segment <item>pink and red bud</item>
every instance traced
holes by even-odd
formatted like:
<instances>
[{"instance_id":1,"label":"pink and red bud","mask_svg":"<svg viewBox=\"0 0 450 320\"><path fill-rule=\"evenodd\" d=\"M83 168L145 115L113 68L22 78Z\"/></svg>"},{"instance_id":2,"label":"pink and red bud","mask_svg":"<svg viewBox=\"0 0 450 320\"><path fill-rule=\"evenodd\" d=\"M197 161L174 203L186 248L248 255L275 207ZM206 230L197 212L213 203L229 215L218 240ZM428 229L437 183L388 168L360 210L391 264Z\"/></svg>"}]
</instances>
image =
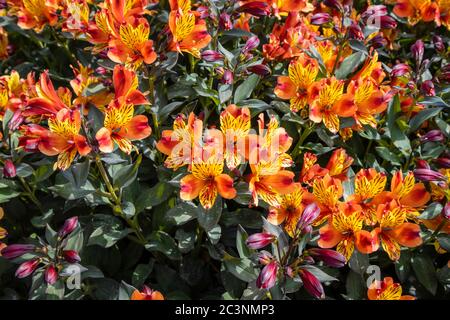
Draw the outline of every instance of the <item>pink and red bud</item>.
<instances>
[{"instance_id":1,"label":"pink and red bud","mask_svg":"<svg viewBox=\"0 0 450 320\"><path fill-rule=\"evenodd\" d=\"M396 22L391 16L386 15L380 17L380 27L383 29L393 29L397 27L397 23Z\"/></svg>"},{"instance_id":2,"label":"pink and red bud","mask_svg":"<svg viewBox=\"0 0 450 320\"><path fill-rule=\"evenodd\" d=\"M450 169L450 158L446 157L439 157L441 158L437 158L435 161L440 167L448 169L449 167Z\"/></svg>"},{"instance_id":3,"label":"pink and red bud","mask_svg":"<svg viewBox=\"0 0 450 320\"><path fill-rule=\"evenodd\" d=\"M423 82L421 86L421 89L424 94L424 95L429 96L435 96L436 94L434 85L432 81L431 80L427 80Z\"/></svg>"},{"instance_id":4,"label":"pink and red bud","mask_svg":"<svg viewBox=\"0 0 450 320\"><path fill-rule=\"evenodd\" d=\"M330 14L326 13L316 13L318 14L314 14L311 18L311 24L314 25L321 25L326 24L332 21Z\"/></svg>"},{"instance_id":5,"label":"pink and red bud","mask_svg":"<svg viewBox=\"0 0 450 320\"><path fill-rule=\"evenodd\" d=\"M258 258L259 263L263 265L266 265L273 261L273 257L272 254L267 251L263 250L260 252L259 252L257 256Z\"/></svg>"},{"instance_id":6,"label":"pink and red bud","mask_svg":"<svg viewBox=\"0 0 450 320\"><path fill-rule=\"evenodd\" d=\"M7 259L14 259L27 253L31 252L35 250L35 245L29 244L11 244L13 245L9 245L2 250L1 253L2 256Z\"/></svg>"},{"instance_id":7,"label":"pink and red bud","mask_svg":"<svg viewBox=\"0 0 450 320\"><path fill-rule=\"evenodd\" d=\"M78 224L78 219L77 215L66 220L62 228L59 230L58 235L61 239L62 238L71 233L72 233L77 226Z\"/></svg>"},{"instance_id":8,"label":"pink and red bud","mask_svg":"<svg viewBox=\"0 0 450 320\"><path fill-rule=\"evenodd\" d=\"M44 277L46 282L51 285L55 283L57 281L58 275L57 271L53 264L51 264L46 268Z\"/></svg>"},{"instance_id":9,"label":"pink and red bud","mask_svg":"<svg viewBox=\"0 0 450 320\"><path fill-rule=\"evenodd\" d=\"M264 289L268 289L272 288L275 284L276 282L278 269L278 265L276 261L272 261L272 262L265 266L260 273L256 281L256 284L258 288Z\"/></svg>"},{"instance_id":10,"label":"pink and red bud","mask_svg":"<svg viewBox=\"0 0 450 320\"><path fill-rule=\"evenodd\" d=\"M64 260L65 260L70 263L76 263L81 261L81 259L77 251L73 250L64 250L63 253Z\"/></svg>"},{"instance_id":11,"label":"pink and red bud","mask_svg":"<svg viewBox=\"0 0 450 320\"><path fill-rule=\"evenodd\" d=\"M339 268L344 266L346 262L346 260L344 256L338 252L333 250L327 249L316 248L312 248L307 251L309 255L310 255L316 259L324 262L327 266L335 268Z\"/></svg>"},{"instance_id":12,"label":"pink and red bud","mask_svg":"<svg viewBox=\"0 0 450 320\"><path fill-rule=\"evenodd\" d=\"M22 114L22 110L16 110L13 115L11 119L8 124L8 128L12 131L14 131L18 129L19 127L23 122L25 118L24 117Z\"/></svg>"},{"instance_id":13,"label":"pink and red bud","mask_svg":"<svg viewBox=\"0 0 450 320\"><path fill-rule=\"evenodd\" d=\"M270 8L266 2L258 1L251 1L253 2L248 2L238 8L237 11L247 13L256 16L265 16L269 14L270 10Z\"/></svg>"},{"instance_id":14,"label":"pink and red bud","mask_svg":"<svg viewBox=\"0 0 450 320\"><path fill-rule=\"evenodd\" d=\"M444 175L436 171L429 169L418 169L414 170L414 175L418 180L425 181L446 181L447 179Z\"/></svg>"},{"instance_id":15,"label":"pink and red bud","mask_svg":"<svg viewBox=\"0 0 450 320\"><path fill-rule=\"evenodd\" d=\"M274 235L267 233L257 233L249 236L246 241L246 245L251 249L260 249L264 247L265 247L277 239Z\"/></svg>"},{"instance_id":16,"label":"pink and red bud","mask_svg":"<svg viewBox=\"0 0 450 320\"><path fill-rule=\"evenodd\" d=\"M349 37L352 39L360 40L364 40L364 36L363 32L361 28L356 22L352 21L348 31L349 33Z\"/></svg>"},{"instance_id":17,"label":"pink and red bud","mask_svg":"<svg viewBox=\"0 0 450 320\"><path fill-rule=\"evenodd\" d=\"M416 161L416 167L419 169L430 169L430 166L427 161L420 159Z\"/></svg>"},{"instance_id":18,"label":"pink and red bud","mask_svg":"<svg viewBox=\"0 0 450 320\"><path fill-rule=\"evenodd\" d=\"M366 19L371 18L384 16L388 14L388 12L386 6L382 5L372 5L368 7L365 12L362 13L361 18L365 20Z\"/></svg>"},{"instance_id":19,"label":"pink and red bud","mask_svg":"<svg viewBox=\"0 0 450 320\"><path fill-rule=\"evenodd\" d=\"M6 178L14 178L16 175L16 168L13 162L9 159L8 159L4 162L3 175Z\"/></svg>"},{"instance_id":20,"label":"pink and red bud","mask_svg":"<svg viewBox=\"0 0 450 320\"><path fill-rule=\"evenodd\" d=\"M312 203L305 207L305 208L297 224L297 229L302 230L311 225L314 221L319 215L320 213L320 209L317 205L316 203Z\"/></svg>"},{"instance_id":21,"label":"pink and red bud","mask_svg":"<svg viewBox=\"0 0 450 320\"><path fill-rule=\"evenodd\" d=\"M230 30L234 27L233 26L230 15L224 12L225 13L221 13L219 17L219 28L222 30Z\"/></svg>"},{"instance_id":22,"label":"pink and red bud","mask_svg":"<svg viewBox=\"0 0 450 320\"><path fill-rule=\"evenodd\" d=\"M445 45L442 38L440 36L434 35L432 39L433 41L434 46L436 50L436 51L440 52L444 52L445 50Z\"/></svg>"},{"instance_id":23,"label":"pink and red bud","mask_svg":"<svg viewBox=\"0 0 450 320\"><path fill-rule=\"evenodd\" d=\"M431 130L424 135L420 137L420 141L424 143L425 142L441 142L445 140L443 133L439 130Z\"/></svg>"},{"instance_id":24,"label":"pink and red bud","mask_svg":"<svg viewBox=\"0 0 450 320\"><path fill-rule=\"evenodd\" d=\"M379 48L384 47L387 43L386 39L381 35L377 35L370 40L371 46L375 48L375 49Z\"/></svg>"},{"instance_id":25,"label":"pink and red bud","mask_svg":"<svg viewBox=\"0 0 450 320\"><path fill-rule=\"evenodd\" d=\"M247 68L247 70L255 74L262 76L266 76L270 74L271 72L270 68L266 65L262 64L257 64L259 65L254 65Z\"/></svg>"},{"instance_id":26,"label":"pink and red bud","mask_svg":"<svg viewBox=\"0 0 450 320\"><path fill-rule=\"evenodd\" d=\"M15 276L18 278L24 278L28 276L33 273L40 263L41 262L39 258L37 259L35 259L27 261L21 264L16 271Z\"/></svg>"},{"instance_id":27,"label":"pink and red bud","mask_svg":"<svg viewBox=\"0 0 450 320\"><path fill-rule=\"evenodd\" d=\"M256 36L252 36L247 40L245 45L244 46L242 50L242 52L247 52L252 50L258 47L260 42L259 38Z\"/></svg>"},{"instance_id":28,"label":"pink and red bud","mask_svg":"<svg viewBox=\"0 0 450 320\"><path fill-rule=\"evenodd\" d=\"M447 202L443 209L443 215L445 218L450 220L450 202Z\"/></svg>"},{"instance_id":29,"label":"pink and red bud","mask_svg":"<svg viewBox=\"0 0 450 320\"><path fill-rule=\"evenodd\" d=\"M392 68L391 73L390 72L391 77L399 77L404 76L404 75L409 73L410 71L410 69L408 65L404 64L397 64Z\"/></svg>"},{"instance_id":30,"label":"pink and red bud","mask_svg":"<svg viewBox=\"0 0 450 320\"><path fill-rule=\"evenodd\" d=\"M229 70L224 70L221 80L221 83L226 84L232 84L234 80L234 76L232 72Z\"/></svg>"},{"instance_id":31,"label":"pink and red bud","mask_svg":"<svg viewBox=\"0 0 450 320\"><path fill-rule=\"evenodd\" d=\"M304 286L305 290L309 293L314 297L318 299L324 299L325 295L323 287L319 280L309 271L305 269L300 269L299 274Z\"/></svg>"},{"instance_id":32,"label":"pink and red bud","mask_svg":"<svg viewBox=\"0 0 450 320\"><path fill-rule=\"evenodd\" d=\"M219 61L223 59L223 55L220 53L216 51L212 50L206 50L201 53L201 58L205 61L210 62L214 62Z\"/></svg>"},{"instance_id":33,"label":"pink and red bud","mask_svg":"<svg viewBox=\"0 0 450 320\"><path fill-rule=\"evenodd\" d=\"M411 50L413 58L415 59L417 64L420 65L423 59L424 51L424 45L423 41L419 39L411 46Z\"/></svg>"},{"instance_id":34,"label":"pink and red bud","mask_svg":"<svg viewBox=\"0 0 450 320\"><path fill-rule=\"evenodd\" d=\"M105 68L100 66L101 67L97 67L95 70L97 74L102 75L106 75L108 72L109 71Z\"/></svg>"}]
</instances>

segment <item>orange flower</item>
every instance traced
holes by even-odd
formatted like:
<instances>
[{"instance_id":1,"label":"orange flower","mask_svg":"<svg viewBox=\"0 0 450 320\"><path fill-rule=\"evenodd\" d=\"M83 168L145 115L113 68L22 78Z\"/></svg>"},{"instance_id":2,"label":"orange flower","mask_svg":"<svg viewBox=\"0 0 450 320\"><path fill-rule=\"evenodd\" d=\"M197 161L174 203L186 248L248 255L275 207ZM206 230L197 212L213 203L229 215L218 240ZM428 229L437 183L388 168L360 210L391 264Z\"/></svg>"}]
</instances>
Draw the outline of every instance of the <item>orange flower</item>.
<instances>
[{"instance_id":1,"label":"orange flower","mask_svg":"<svg viewBox=\"0 0 450 320\"><path fill-rule=\"evenodd\" d=\"M420 19L426 22L435 21L440 26L440 14L439 1L425 0L398 0L393 10L396 15L403 18L407 18L411 24L416 24Z\"/></svg>"},{"instance_id":2,"label":"orange flower","mask_svg":"<svg viewBox=\"0 0 450 320\"><path fill-rule=\"evenodd\" d=\"M333 77L331 78L323 79L320 81L315 83L311 89L310 101L311 99L309 119L317 123L324 122L324 124L331 132L336 133L339 131L339 126L340 122L339 117L350 117L354 115L356 111L356 107L351 99L347 97L342 97L344 89L344 83Z\"/></svg>"},{"instance_id":3,"label":"orange flower","mask_svg":"<svg viewBox=\"0 0 450 320\"><path fill-rule=\"evenodd\" d=\"M18 24L20 28L27 29L33 29L37 32L41 32L46 25L55 26L58 20L57 10L58 8L58 0L21 0L12 2L12 12L16 13L18 17Z\"/></svg>"},{"instance_id":4,"label":"orange flower","mask_svg":"<svg viewBox=\"0 0 450 320\"><path fill-rule=\"evenodd\" d=\"M336 250L344 256L348 261L353 253L355 246L361 253L368 254L378 250L377 244L371 233L365 230L362 230L364 218L359 211L350 212L340 211L338 213L329 218L328 224L319 229L320 237L318 244L321 248L332 248L336 246Z\"/></svg>"},{"instance_id":5,"label":"orange flower","mask_svg":"<svg viewBox=\"0 0 450 320\"><path fill-rule=\"evenodd\" d=\"M342 183L339 179L333 178L327 173L322 179L316 179L313 184L313 194L321 210L319 219L317 219L318 223L322 222L328 216L336 212L339 204L339 199L342 197L343 193Z\"/></svg>"},{"instance_id":6,"label":"orange flower","mask_svg":"<svg viewBox=\"0 0 450 320\"><path fill-rule=\"evenodd\" d=\"M415 300L415 297L408 295L402 296L402 288L399 283L395 283L391 277L384 277L383 281L379 281L375 280L371 285L368 290L368 299L371 300Z\"/></svg>"},{"instance_id":7,"label":"orange flower","mask_svg":"<svg viewBox=\"0 0 450 320\"><path fill-rule=\"evenodd\" d=\"M236 195L236 191L233 186L233 179L228 175L223 173L224 163L211 157L207 162L199 161L193 163L191 173L181 179L180 184L180 198L187 201L193 200L198 197L202 206L206 209L210 209L214 204L218 194L219 194L226 199L233 199Z\"/></svg>"},{"instance_id":8,"label":"orange flower","mask_svg":"<svg viewBox=\"0 0 450 320\"><path fill-rule=\"evenodd\" d=\"M151 129L148 123L148 118L144 115L138 115L134 116L134 105L141 104L149 104L144 96L138 89L138 82L136 74L132 71L127 69L120 65L115 66L113 76L113 81L115 93L115 99L108 106L105 111L104 127L97 132L96 137L99 144L99 149L103 152L113 152L115 142L121 150L127 154L131 153L133 146L131 141L136 140L141 140L147 137L151 134Z\"/></svg>"},{"instance_id":9,"label":"orange flower","mask_svg":"<svg viewBox=\"0 0 450 320\"><path fill-rule=\"evenodd\" d=\"M327 169L323 168L318 164L316 163L317 161L317 156L311 153L307 152L304 155L302 169L300 175L300 182L310 184L311 181L315 181L326 175L329 171Z\"/></svg>"},{"instance_id":10,"label":"orange flower","mask_svg":"<svg viewBox=\"0 0 450 320\"><path fill-rule=\"evenodd\" d=\"M279 76L277 80L277 85L275 89L275 94L282 99L289 99L292 112L296 112L305 108L308 102L308 90L315 81L319 71L317 60L307 57L306 54L301 54L298 58L290 63L288 72L288 76Z\"/></svg>"},{"instance_id":11,"label":"orange flower","mask_svg":"<svg viewBox=\"0 0 450 320\"><path fill-rule=\"evenodd\" d=\"M347 173L350 167L354 160L352 157L348 156L344 148L339 148L334 151L332 155L327 164L326 168L330 176L334 177L342 181L348 180Z\"/></svg>"},{"instance_id":12,"label":"orange flower","mask_svg":"<svg viewBox=\"0 0 450 320\"><path fill-rule=\"evenodd\" d=\"M377 242L381 241L382 248L387 253L391 260L398 260L400 257L400 246L411 247L409 248L416 247L422 244L422 239L420 236L420 226L413 223L406 222L406 211L396 205L395 201L390 202L390 203L378 205L376 215L379 223L379 227L375 228L372 233L373 233Z\"/></svg>"},{"instance_id":13,"label":"orange flower","mask_svg":"<svg viewBox=\"0 0 450 320\"><path fill-rule=\"evenodd\" d=\"M205 21L199 19L198 13L191 10L191 4L190 0L169 0L171 11L169 15L169 27L172 37L168 50L182 52L187 52L198 58L200 57L200 50L208 45L211 40L211 36L208 34Z\"/></svg>"},{"instance_id":14,"label":"orange flower","mask_svg":"<svg viewBox=\"0 0 450 320\"><path fill-rule=\"evenodd\" d=\"M23 147L27 150L30 146L35 145L40 152L48 156L52 156L59 155L55 167L61 170L65 170L69 168L78 152L81 156L85 156L90 153L91 149L84 136L79 134L81 126L81 118L79 110L61 109L56 115L52 116L48 120L49 130L38 125L30 124L26 129L23 136L20 139L19 145Z\"/></svg>"},{"instance_id":15,"label":"orange flower","mask_svg":"<svg viewBox=\"0 0 450 320\"><path fill-rule=\"evenodd\" d=\"M159 291L153 290L148 287L144 285L143 291L141 292L138 290L133 291L133 292L130 299L133 300L164 300L164 297Z\"/></svg>"}]
</instances>

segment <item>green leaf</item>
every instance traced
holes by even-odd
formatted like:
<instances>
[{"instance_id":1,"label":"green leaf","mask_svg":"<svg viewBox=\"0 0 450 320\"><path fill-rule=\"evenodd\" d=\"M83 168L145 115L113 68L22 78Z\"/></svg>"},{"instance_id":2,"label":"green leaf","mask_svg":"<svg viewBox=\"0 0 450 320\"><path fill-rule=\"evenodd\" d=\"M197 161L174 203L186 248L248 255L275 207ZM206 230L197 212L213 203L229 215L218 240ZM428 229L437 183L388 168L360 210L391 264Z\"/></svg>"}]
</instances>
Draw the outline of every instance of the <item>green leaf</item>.
<instances>
[{"instance_id":1,"label":"green leaf","mask_svg":"<svg viewBox=\"0 0 450 320\"><path fill-rule=\"evenodd\" d=\"M438 285L437 278L435 272L435 268L431 258L425 255L418 255L413 258L412 262L412 266L415 274L418 280L431 294L435 295L437 288L437 283Z\"/></svg>"},{"instance_id":2,"label":"green leaf","mask_svg":"<svg viewBox=\"0 0 450 320\"><path fill-rule=\"evenodd\" d=\"M448 252L450 252L450 235L445 234L441 234L437 236L437 240L438 240L440 246L446 250Z\"/></svg>"},{"instance_id":3,"label":"green leaf","mask_svg":"<svg viewBox=\"0 0 450 320\"><path fill-rule=\"evenodd\" d=\"M369 256L367 254L363 254L359 252L359 251L355 249L352 255L349 260L348 264L351 270L361 275L363 275L370 264L369 260Z\"/></svg>"},{"instance_id":4,"label":"green leaf","mask_svg":"<svg viewBox=\"0 0 450 320\"><path fill-rule=\"evenodd\" d=\"M167 211L166 216L169 220L173 221L176 225L182 225L196 218L197 217L197 213L200 209L191 202L182 202Z\"/></svg>"},{"instance_id":5,"label":"green leaf","mask_svg":"<svg viewBox=\"0 0 450 320\"><path fill-rule=\"evenodd\" d=\"M98 245L105 248L108 248L112 246L118 241L123 238L132 231L129 229L125 229L122 224L121 220L114 216L101 214L94 215L93 227L94 226L95 230L90 234L87 246L94 245Z\"/></svg>"},{"instance_id":6,"label":"green leaf","mask_svg":"<svg viewBox=\"0 0 450 320\"><path fill-rule=\"evenodd\" d=\"M137 199L135 203L136 208L136 212L140 212L147 208L154 207L162 203L168 199L172 195L174 188L166 182L159 182L151 188L146 190L142 190Z\"/></svg>"},{"instance_id":7,"label":"green leaf","mask_svg":"<svg viewBox=\"0 0 450 320\"><path fill-rule=\"evenodd\" d=\"M435 202L431 204L416 218L421 219L430 220L438 216L442 211L443 207L440 203L436 202Z\"/></svg>"},{"instance_id":8,"label":"green leaf","mask_svg":"<svg viewBox=\"0 0 450 320\"><path fill-rule=\"evenodd\" d=\"M401 165L401 160L399 156L391 152L388 148L380 146L375 148L378 154L385 160L393 164L394 165Z\"/></svg>"},{"instance_id":9,"label":"green leaf","mask_svg":"<svg viewBox=\"0 0 450 320\"><path fill-rule=\"evenodd\" d=\"M411 254L409 251L405 250L401 252L400 259L394 263L397 276L402 283L406 281L408 278L411 272Z\"/></svg>"},{"instance_id":10,"label":"green leaf","mask_svg":"<svg viewBox=\"0 0 450 320\"><path fill-rule=\"evenodd\" d=\"M247 258L241 258L241 259L233 257L228 254L225 254L223 261L225 268L236 277L241 280L246 282L250 282L257 279L258 275L259 275L259 271L255 264L251 260Z\"/></svg>"},{"instance_id":11,"label":"green leaf","mask_svg":"<svg viewBox=\"0 0 450 320\"><path fill-rule=\"evenodd\" d=\"M21 163L16 166L16 172L17 176L24 178L32 175L34 172L33 168L29 165L25 163Z\"/></svg>"},{"instance_id":12,"label":"green leaf","mask_svg":"<svg viewBox=\"0 0 450 320\"><path fill-rule=\"evenodd\" d=\"M236 247L241 258L250 257L253 251L254 250L249 249L246 243L248 236L247 232L243 229L241 225L238 225L237 231L236 242Z\"/></svg>"},{"instance_id":13,"label":"green leaf","mask_svg":"<svg viewBox=\"0 0 450 320\"><path fill-rule=\"evenodd\" d=\"M337 79L346 79L350 74L354 73L365 60L365 54L361 52L356 52L345 58L344 60L336 71L335 75Z\"/></svg>"},{"instance_id":14,"label":"green leaf","mask_svg":"<svg viewBox=\"0 0 450 320\"><path fill-rule=\"evenodd\" d=\"M310 272L321 282L326 282L337 281L339 280L334 277L333 277L326 273L322 270L315 266L310 265L306 265L302 267Z\"/></svg>"},{"instance_id":15,"label":"green leaf","mask_svg":"<svg viewBox=\"0 0 450 320\"><path fill-rule=\"evenodd\" d=\"M222 210L222 202L221 198L217 198L213 206L208 210L205 209L201 207L199 207L198 214L197 218L200 225L205 231L209 231L210 230L217 225L218 221L219 222Z\"/></svg>"},{"instance_id":16,"label":"green leaf","mask_svg":"<svg viewBox=\"0 0 450 320\"><path fill-rule=\"evenodd\" d=\"M156 251L161 252L169 258L173 260L181 260L181 255L178 249L178 247L174 239L170 235L163 231L154 231L151 235L148 242L145 246L146 249L150 251Z\"/></svg>"},{"instance_id":17,"label":"green leaf","mask_svg":"<svg viewBox=\"0 0 450 320\"><path fill-rule=\"evenodd\" d=\"M230 84L220 84L218 88L219 99L220 103L224 104L225 103L231 98L233 90L233 86Z\"/></svg>"},{"instance_id":18,"label":"green leaf","mask_svg":"<svg viewBox=\"0 0 450 320\"><path fill-rule=\"evenodd\" d=\"M217 224L211 230L207 231L207 235L210 240L212 244L217 244L219 241L221 237L222 231L221 226Z\"/></svg>"},{"instance_id":19,"label":"green leaf","mask_svg":"<svg viewBox=\"0 0 450 320\"><path fill-rule=\"evenodd\" d=\"M345 295L349 298L353 300L357 300L366 298L367 290L367 288L365 288L365 284L360 274L357 273L353 271L350 271L347 276L346 281L346 288L347 294Z\"/></svg>"},{"instance_id":20,"label":"green leaf","mask_svg":"<svg viewBox=\"0 0 450 320\"><path fill-rule=\"evenodd\" d=\"M62 171L63 176L71 183L73 184L75 188L80 188L85 185L88 177L90 165L90 160L86 159L84 162L78 163L71 166L68 170Z\"/></svg>"},{"instance_id":21,"label":"green leaf","mask_svg":"<svg viewBox=\"0 0 450 320\"><path fill-rule=\"evenodd\" d=\"M419 113L410 120L409 127L409 132L411 133L417 131L424 122L429 119L437 115L441 112L443 108L441 107L437 107L439 108L431 108L420 111Z\"/></svg>"},{"instance_id":22,"label":"green leaf","mask_svg":"<svg viewBox=\"0 0 450 320\"><path fill-rule=\"evenodd\" d=\"M252 74L239 85L236 90L234 96L234 103L238 103L242 100L248 99L257 85L259 81L260 77L256 74Z\"/></svg>"},{"instance_id":23,"label":"green leaf","mask_svg":"<svg viewBox=\"0 0 450 320\"><path fill-rule=\"evenodd\" d=\"M142 155L139 155L134 164L127 165L121 168L117 171L113 177L113 183L115 187L120 188L124 188L128 186L136 179L137 175L138 169L142 160Z\"/></svg>"},{"instance_id":24,"label":"green leaf","mask_svg":"<svg viewBox=\"0 0 450 320\"><path fill-rule=\"evenodd\" d=\"M145 281L151 273L153 269L154 264L154 260L149 260L151 261L147 264L138 264L135 269L132 276L132 285L136 287L141 287L144 283Z\"/></svg>"}]
</instances>

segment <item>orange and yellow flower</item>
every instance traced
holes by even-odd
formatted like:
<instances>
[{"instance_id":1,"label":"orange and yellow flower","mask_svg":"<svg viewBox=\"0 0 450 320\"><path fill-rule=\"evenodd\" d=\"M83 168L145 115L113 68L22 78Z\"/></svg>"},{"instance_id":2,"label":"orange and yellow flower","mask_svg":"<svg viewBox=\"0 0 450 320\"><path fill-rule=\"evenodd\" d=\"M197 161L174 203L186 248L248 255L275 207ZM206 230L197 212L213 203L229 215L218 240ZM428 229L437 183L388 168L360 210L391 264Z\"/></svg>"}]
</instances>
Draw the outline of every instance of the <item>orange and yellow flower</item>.
<instances>
[{"instance_id":1,"label":"orange and yellow flower","mask_svg":"<svg viewBox=\"0 0 450 320\"><path fill-rule=\"evenodd\" d=\"M11 6L11 13L17 15L18 19L18 24L20 28L27 29L33 29L37 32L41 32L46 25L55 26L58 21L58 14L57 16L58 4L59 4L57 0L11 0L7 2L9 2Z\"/></svg>"},{"instance_id":2,"label":"orange and yellow flower","mask_svg":"<svg viewBox=\"0 0 450 320\"><path fill-rule=\"evenodd\" d=\"M371 285L368 290L367 294L369 300L415 300L415 297L408 295L402 295L402 288L399 283L395 283L391 277L384 277L383 281L379 281L375 280Z\"/></svg>"}]
</instances>

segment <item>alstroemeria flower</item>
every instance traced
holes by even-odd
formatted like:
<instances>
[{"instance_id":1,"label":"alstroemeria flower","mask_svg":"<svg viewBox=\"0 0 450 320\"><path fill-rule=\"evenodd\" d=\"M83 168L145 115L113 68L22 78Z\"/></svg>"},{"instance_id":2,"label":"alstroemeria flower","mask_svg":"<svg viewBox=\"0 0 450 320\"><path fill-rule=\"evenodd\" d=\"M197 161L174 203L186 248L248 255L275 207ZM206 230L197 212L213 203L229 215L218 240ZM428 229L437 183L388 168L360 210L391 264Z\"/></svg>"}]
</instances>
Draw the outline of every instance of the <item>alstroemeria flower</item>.
<instances>
[{"instance_id":1,"label":"alstroemeria flower","mask_svg":"<svg viewBox=\"0 0 450 320\"><path fill-rule=\"evenodd\" d=\"M180 195L181 199L188 201L192 200L198 197L202 206L206 209L210 209L214 204L218 194L226 199L233 199L236 195L236 191L233 185L233 179L228 175L223 173L224 166L223 162L213 158L211 158L206 161L193 161L191 168L191 173L181 179L180 184Z\"/></svg>"},{"instance_id":2,"label":"alstroemeria flower","mask_svg":"<svg viewBox=\"0 0 450 320\"><path fill-rule=\"evenodd\" d=\"M150 289L149 287L144 285L143 290L142 292L138 290L133 291L133 292L130 299L133 300L164 300L164 296L158 291Z\"/></svg>"},{"instance_id":3,"label":"alstroemeria flower","mask_svg":"<svg viewBox=\"0 0 450 320\"><path fill-rule=\"evenodd\" d=\"M332 248L336 246L336 250L345 257L347 261L349 260L355 248L355 247L362 253L366 254L374 252L378 249L376 241L371 233L362 229L364 219L360 212L356 211L355 212L348 214L344 212L339 212L331 217L330 216L328 224L320 229L320 238L317 244L322 248Z\"/></svg>"},{"instance_id":4,"label":"alstroemeria flower","mask_svg":"<svg viewBox=\"0 0 450 320\"><path fill-rule=\"evenodd\" d=\"M305 108L308 102L309 93L307 92L315 81L319 71L318 62L314 59L310 58L305 54L301 54L298 58L290 63L288 71L288 76L279 76L277 79L277 85L274 91L277 96L283 99L290 99L290 106L292 111L296 112Z\"/></svg>"},{"instance_id":5,"label":"alstroemeria flower","mask_svg":"<svg viewBox=\"0 0 450 320\"><path fill-rule=\"evenodd\" d=\"M151 134L151 128L148 124L148 118L144 115L138 115L134 116L134 105L147 104L149 103L138 89L138 82L137 77L133 71L127 69L119 65L115 66L113 76L113 81L115 93L115 99L108 106L105 111L104 127L99 130L96 134L96 138L99 144L99 149L103 152L108 153L114 151L114 143L116 143L121 150L127 154L131 153L133 147L132 140L141 140L147 137Z\"/></svg>"},{"instance_id":6,"label":"alstroemeria flower","mask_svg":"<svg viewBox=\"0 0 450 320\"><path fill-rule=\"evenodd\" d=\"M169 26L172 36L169 46L169 50L183 52L187 52L200 59L200 50L208 45L211 40L211 36L208 34L205 21L200 19L198 12L192 11L191 8L191 0L169 0L171 11L169 15Z\"/></svg>"},{"instance_id":7,"label":"alstroemeria flower","mask_svg":"<svg viewBox=\"0 0 450 320\"><path fill-rule=\"evenodd\" d=\"M57 13L59 2L55 0L21 0L13 2L13 6L17 10L18 22L19 27L26 29L33 29L37 32L41 32L43 28L47 25L53 26L57 23L58 19Z\"/></svg>"},{"instance_id":8,"label":"alstroemeria flower","mask_svg":"<svg viewBox=\"0 0 450 320\"><path fill-rule=\"evenodd\" d=\"M332 214L338 210L339 199L343 196L343 189L341 181L339 179L333 178L327 173L322 179L316 179L313 184L313 193L315 200L319 206L321 210L321 215L318 221L321 222L327 217Z\"/></svg>"},{"instance_id":9,"label":"alstroemeria flower","mask_svg":"<svg viewBox=\"0 0 450 320\"><path fill-rule=\"evenodd\" d=\"M344 88L344 83L333 77L331 78L323 79L320 81L315 83L311 89L310 100L310 111L309 118L316 123L320 123L323 121L324 125L332 132L336 134L339 130L339 126L340 122L339 117L350 117L354 115L357 109L352 100L352 99L347 96L343 96Z\"/></svg>"},{"instance_id":10,"label":"alstroemeria flower","mask_svg":"<svg viewBox=\"0 0 450 320\"><path fill-rule=\"evenodd\" d=\"M415 300L415 297L408 295L402 295L402 288L399 283L395 283L391 277L384 277L383 281L379 281L375 280L371 285L368 290L367 294L369 300Z\"/></svg>"}]
</instances>

